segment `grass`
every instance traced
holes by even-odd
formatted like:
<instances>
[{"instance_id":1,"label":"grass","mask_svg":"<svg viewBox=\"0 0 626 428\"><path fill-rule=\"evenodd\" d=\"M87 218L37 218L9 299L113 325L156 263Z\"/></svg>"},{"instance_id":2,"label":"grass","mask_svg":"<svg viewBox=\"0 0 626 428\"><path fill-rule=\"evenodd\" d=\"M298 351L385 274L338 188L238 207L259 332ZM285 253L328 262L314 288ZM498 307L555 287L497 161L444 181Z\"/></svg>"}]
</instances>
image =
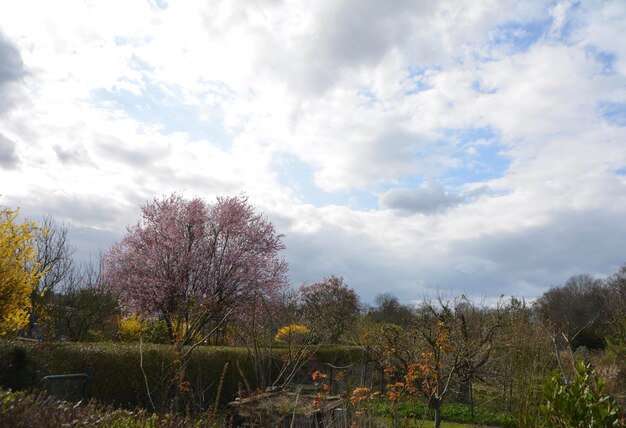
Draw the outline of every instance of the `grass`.
<instances>
[{"instance_id":1,"label":"grass","mask_svg":"<svg viewBox=\"0 0 626 428\"><path fill-rule=\"evenodd\" d=\"M470 426L483 426L516 427L516 420L512 415L502 412L498 412L480 408L475 408L473 415L469 406L456 403L446 403L442 406L441 413L442 421L464 424L475 424ZM414 414L416 420L420 421L424 414L431 421L434 416L432 410L428 408L426 403L418 401L413 403L405 402L399 403L398 408L398 413L401 418L407 417L412 420ZM387 401L380 401L373 404L372 409L373 413L385 417L391 417L391 410ZM458 425L461 426L469 426L467 425ZM430 426L426 424L423 426Z\"/></svg>"},{"instance_id":2,"label":"grass","mask_svg":"<svg viewBox=\"0 0 626 428\"><path fill-rule=\"evenodd\" d=\"M410 420L405 424L407 425L402 425L402 421L400 426L409 428L418 427L428 428L434 426L434 421L430 420L425 420L422 425L421 419L414 422ZM485 427L485 425L467 424L452 422L442 421L440 427L443 428L456 428ZM389 427L393 426L392 422L392 418L388 417L379 417L375 418L377 426L382 426Z\"/></svg>"}]
</instances>

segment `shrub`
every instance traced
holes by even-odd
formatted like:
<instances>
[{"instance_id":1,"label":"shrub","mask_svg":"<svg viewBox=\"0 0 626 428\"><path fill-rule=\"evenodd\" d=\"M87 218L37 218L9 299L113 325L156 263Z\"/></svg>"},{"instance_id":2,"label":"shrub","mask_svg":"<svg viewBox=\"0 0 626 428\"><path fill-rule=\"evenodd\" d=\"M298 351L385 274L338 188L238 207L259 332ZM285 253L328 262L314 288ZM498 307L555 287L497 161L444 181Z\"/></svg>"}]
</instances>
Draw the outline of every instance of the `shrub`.
<instances>
[{"instance_id":1,"label":"shrub","mask_svg":"<svg viewBox=\"0 0 626 428\"><path fill-rule=\"evenodd\" d=\"M612 397L603 394L604 382L593 374L589 364L579 363L575 367L574 378L570 384L566 383L560 373L554 374L547 378L544 387L544 394L547 401L542 407L544 415L544 423L546 427L570 427L574 428L595 427L617 427L619 422L619 410Z\"/></svg>"},{"instance_id":2,"label":"shrub","mask_svg":"<svg viewBox=\"0 0 626 428\"><path fill-rule=\"evenodd\" d=\"M606 345L606 340L602 334L596 330L587 327L578 332L578 334L572 339L571 344L572 349L575 350L580 347L584 347L588 349L605 349Z\"/></svg>"},{"instance_id":3,"label":"shrub","mask_svg":"<svg viewBox=\"0 0 626 428\"><path fill-rule=\"evenodd\" d=\"M299 344L303 343L305 339L310 332L309 328L302 325L292 324L287 326L281 327L278 331L276 335L275 340L288 343L289 344Z\"/></svg>"},{"instance_id":4,"label":"shrub","mask_svg":"<svg viewBox=\"0 0 626 428\"><path fill-rule=\"evenodd\" d=\"M122 319L119 324L119 329L118 334L121 342L134 342L138 341L146 331L147 327L141 317L133 314Z\"/></svg>"},{"instance_id":5,"label":"shrub","mask_svg":"<svg viewBox=\"0 0 626 428\"><path fill-rule=\"evenodd\" d=\"M166 323L161 320L146 320L146 330L144 336L145 341L149 343L161 344L165 344L169 343L169 335Z\"/></svg>"}]
</instances>

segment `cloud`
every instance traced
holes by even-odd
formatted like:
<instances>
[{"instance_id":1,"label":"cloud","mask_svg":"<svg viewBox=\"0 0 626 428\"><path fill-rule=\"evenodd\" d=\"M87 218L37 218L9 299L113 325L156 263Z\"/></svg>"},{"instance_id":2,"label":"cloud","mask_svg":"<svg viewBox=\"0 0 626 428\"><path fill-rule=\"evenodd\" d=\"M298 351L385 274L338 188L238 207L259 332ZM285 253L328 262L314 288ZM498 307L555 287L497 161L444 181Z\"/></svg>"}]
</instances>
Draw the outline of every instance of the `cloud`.
<instances>
[{"instance_id":1,"label":"cloud","mask_svg":"<svg viewBox=\"0 0 626 428\"><path fill-rule=\"evenodd\" d=\"M13 141L1 133L0 134L0 167L11 170L17 168L19 164L19 159L16 153L17 144Z\"/></svg>"},{"instance_id":2,"label":"cloud","mask_svg":"<svg viewBox=\"0 0 626 428\"><path fill-rule=\"evenodd\" d=\"M551 34L555 37L559 37L563 28L567 22L567 17L568 11L572 6L571 2L567 1L558 2L550 12L552 19L552 24L550 30Z\"/></svg>"},{"instance_id":3,"label":"cloud","mask_svg":"<svg viewBox=\"0 0 626 428\"><path fill-rule=\"evenodd\" d=\"M78 146L70 147L65 148L59 145L55 145L53 148L56 155L60 162L64 164L75 164L96 166L94 162L90 159L89 155L84 147L79 145Z\"/></svg>"},{"instance_id":4,"label":"cloud","mask_svg":"<svg viewBox=\"0 0 626 428\"><path fill-rule=\"evenodd\" d=\"M446 192L443 186L432 180L419 187L413 188L408 188L392 189L384 193L380 198L380 206L384 208L397 210L409 214L415 213L430 214L441 212L460 204L464 201L463 197L457 194Z\"/></svg>"},{"instance_id":5,"label":"cloud","mask_svg":"<svg viewBox=\"0 0 626 428\"><path fill-rule=\"evenodd\" d=\"M0 31L0 113L4 112L12 106L14 101L11 85L19 80L27 74L19 51L15 45Z\"/></svg>"},{"instance_id":6,"label":"cloud","mask_svg":"<svg viewBox=\"0 0 626 428\"><path fill-rule=\"evenodd\" d=\"M100 156L125 164L134 168L148 168L157 160L168 154L169 149L157 146L153 147L137 147L129 146L125 141L113 136L105 135L98 135L96 146Z\"/></svg>"},{"instance_id":7,"label":"cloud","mask_svg":"<svg viewBox=\"0 0 626 428\"><path fill-rule=\"evenodd\" d=\"M116 199L105 194L99 194L95 188L91 194L70 192L59 189L53 192L49 192L38 189L31 193L28 201L21 199L16 200L15 196L7 195L9 205L20 206L24 208L23 214L35 218L40 218L47 214L54 216L61 223L67 223L75 227L114 231L123 230L125 226L137 220L132 217L139 212L139 206L145 202L139 195L126 195L134 204L130 205L120 204Z\"/></svg>"},{"instance_id":8,"label":"cloud","mask_svg":"<svg viewBox=\"0 0 626 428\"><path fill-rule=\"evenodd\" d=\"M19 51L15 46L4 34L0 33L0 86L4 84L18 80L25 75L24 65Z\"/></svg>"},{"instance_id":9,"label":"cloud","mask_svg":"<svg viewBox=\"0 0 626 428\"><path fill-rule=\"evenodd\" d=\"M451 286L457 284L483 282L484 289L497 289L507 294L530 296L540 294L540 290L548 286L559 285L571 276L583 273L604 274L615 272L625 261L623 255L625 250L626 228L617 219L623 215L598 208L584 211L562 210L554 215L544 224L509 232L468 239L457 237L451 246L453 252L448 259L457 261L450 264L453 272L446 282ZM518 283L524 283L526 288L518 289Z\"/></svg>"},{"instance_id":10,"label":"cloud","mask_svg":"<svg viewBox=\"0 0 626 428\"><path fill-rule=\"evenodd\" d=\"M323 220L313 231L301 231L295 230L287 231L284 241L288 249L286 259L289 264L290 277L294 287L306 282L314 282L331 275L342 275L350 286L356 290L363 301L372 301L383 285L389 290L406 297L412 293L410 281L407 288L403 282L403 266L396 264L394 257L386 252L385 245L355 230L350 230ZM397 273L393 276L388 273L392 271Z\"/></svg>"}]
</instances>

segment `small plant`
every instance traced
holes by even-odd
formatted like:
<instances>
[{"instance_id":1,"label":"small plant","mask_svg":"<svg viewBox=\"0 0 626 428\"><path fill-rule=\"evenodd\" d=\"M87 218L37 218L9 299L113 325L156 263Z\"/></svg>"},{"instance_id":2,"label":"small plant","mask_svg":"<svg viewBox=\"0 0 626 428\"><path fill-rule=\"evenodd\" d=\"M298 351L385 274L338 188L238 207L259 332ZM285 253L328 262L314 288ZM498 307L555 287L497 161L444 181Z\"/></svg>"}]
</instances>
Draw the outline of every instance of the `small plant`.
<instances>
[{"instance_id":1,"label":"small plant","mask_svg":"<svg viewBox=\"0 0 626 428\"><path fill-rule=\"evenodd\" d=\"M578 363L575 367L574 379L569 383L565 382L562 374L556 373L547 378L544 387L544 394L547 401L541 408L544 415L544 425L549 428L566 427L572 428L595 427L615 427L620 426L619 415L619 410L612 397L603 394L604 382L593 374L591 368L588 364Z\"/></svg>"},{"instance_id":2,"label":"small plant","mask_svg":"<svg viewBox=\"0 0 626 428\"><path fill-rule=\"evenodd\" d=\"M314 408L319 409L322 407L323 399L330 389L330 388L326 380L328 376L316 369L311 376L317 387L322 389L320 390L316 394L314 402Z\"/></svg>"},{"instance_id":3,"label":"small plant","mask_svg":"<svg viewBox=\"0 0 626 428\"><path fill-rule=\"evenodd\" d=\"M146 329L145 333L143 337L146 342L150 343L165 344L170 343L168 331L167 326L165 322L161 320L154 320L149 320L145 321Z\"/></svg>"},{"instance_id":4,"label":"small plant","mask_svg":"<svg viewBox=\"0 0 626 428\"><path fill-rule=\"evenodd\" d=\"M370 388L364 387L357 387L352 393L350 397L350 402L354 408L355 416L358 418L370 418L372 413L372 401L378 397L380 393L378 392L372 392Z\"/></svg>"}]
</instances>

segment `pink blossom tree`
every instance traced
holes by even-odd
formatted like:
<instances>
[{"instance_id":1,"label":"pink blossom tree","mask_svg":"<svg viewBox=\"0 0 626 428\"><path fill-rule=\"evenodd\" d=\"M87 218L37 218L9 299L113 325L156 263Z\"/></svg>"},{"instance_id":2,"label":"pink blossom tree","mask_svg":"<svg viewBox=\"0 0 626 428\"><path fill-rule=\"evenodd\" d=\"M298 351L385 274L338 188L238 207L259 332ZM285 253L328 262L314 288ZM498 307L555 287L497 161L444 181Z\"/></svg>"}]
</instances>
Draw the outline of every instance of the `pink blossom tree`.
<instances>
[{"instance_id":1,"label":"pink blossom tree","mask_svg":"<svg viewBox=\"0 0 626 428\"><path fill-rule=\"evenodd\" d=\"M192 342L207 323L221 320L227 313L245 304L251 296L259 293L268 294L279 293L286 285L286 263L277 255L284 247L271 222L254 210L245 197L233 197L217 198L215 203L209 204L201 199L186 200L176 193L156 200L142 207L140 222L127 229L127 235L104 255L104 269L105 279L110 288L119 294L122 307L147 315L157 315L166 323L171 341L177 337L183 344Z\"/></svg>"}]
</instances>

